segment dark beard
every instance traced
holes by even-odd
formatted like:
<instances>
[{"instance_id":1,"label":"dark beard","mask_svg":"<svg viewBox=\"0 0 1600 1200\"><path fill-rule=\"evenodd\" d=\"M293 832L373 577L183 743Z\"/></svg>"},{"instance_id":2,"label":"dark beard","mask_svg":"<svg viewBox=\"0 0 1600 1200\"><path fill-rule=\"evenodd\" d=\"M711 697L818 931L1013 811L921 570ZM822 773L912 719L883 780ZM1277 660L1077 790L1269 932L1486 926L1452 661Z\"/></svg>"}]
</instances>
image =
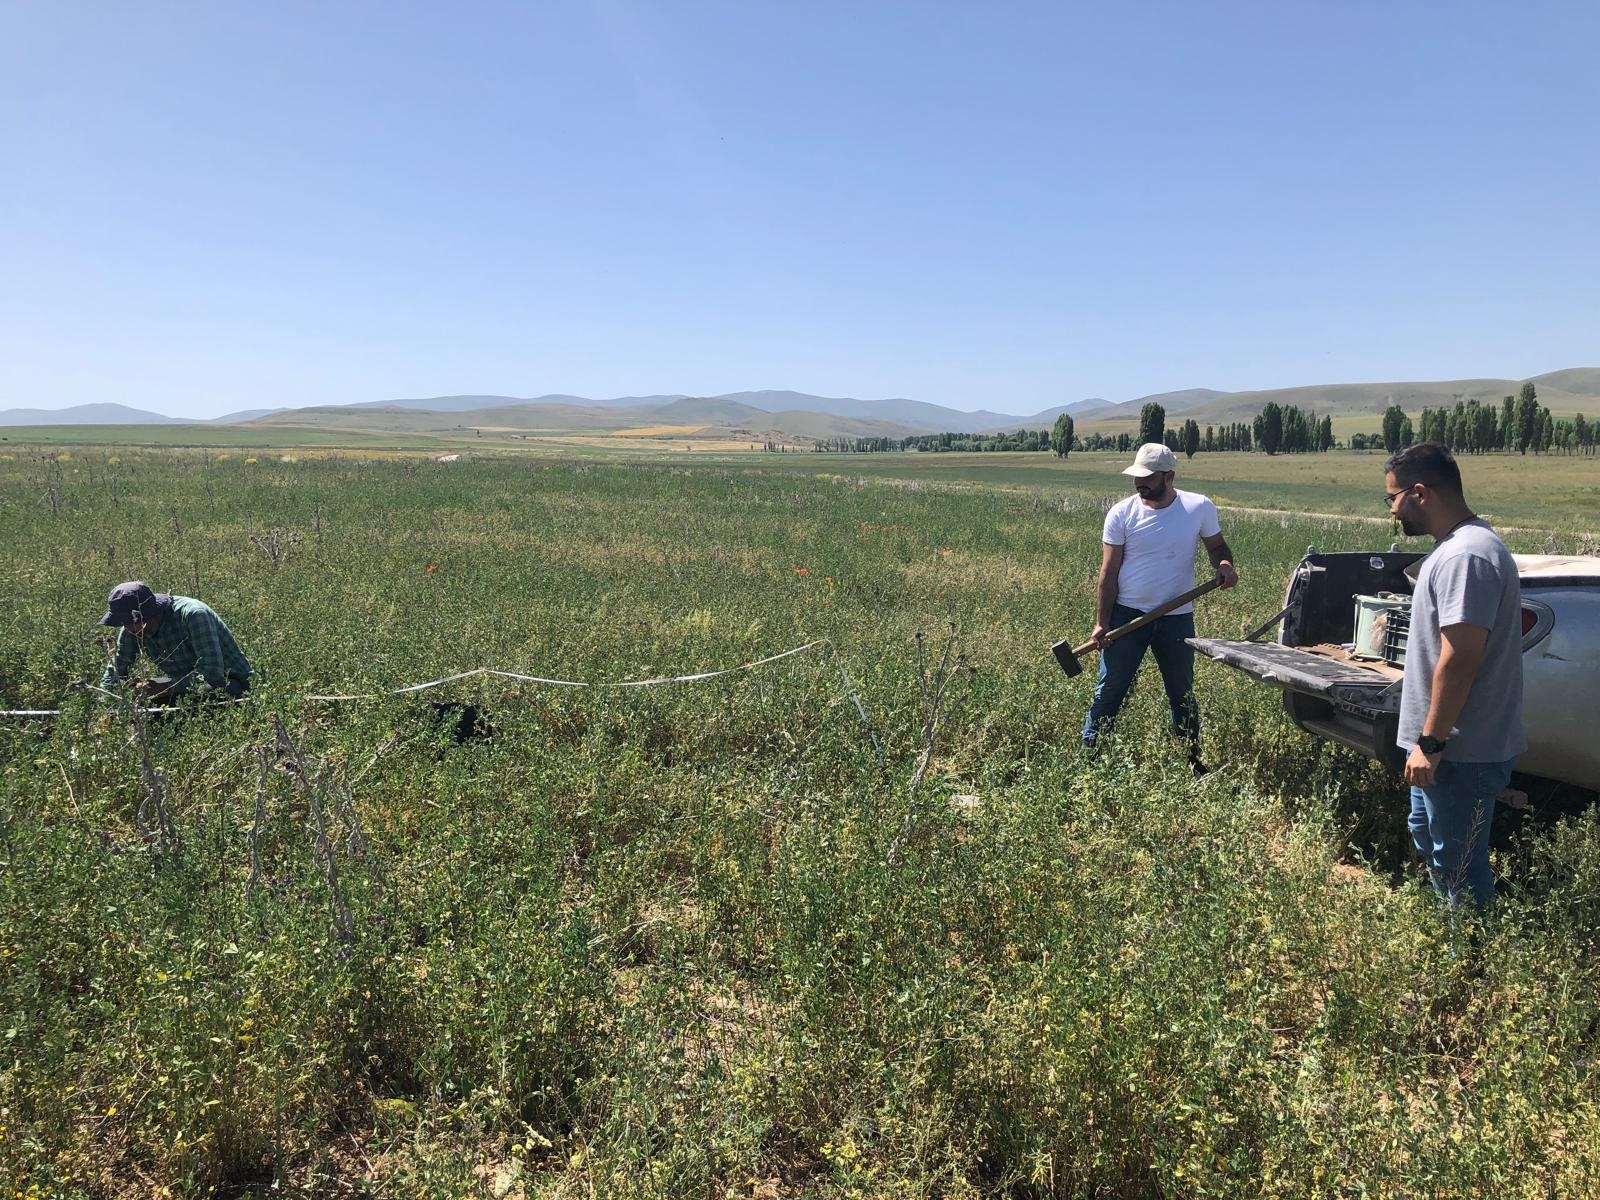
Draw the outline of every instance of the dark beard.
<instances>
[{"instance_id":1,"label":"dark beard","mask_svg":"<svg viewBox=\"0 0 1600 1200\"><path fill-rule=\"evenodd\" d=\"M1157 488L1137 488L1138 493L1143 500L1154 502L1160 502L1166 498L1169 486L1164 483Z\"/></svg>"},{"instance_id":2,"label":"dark beard","mask_svg":"<svg viewBox=\"0 0 1600 1200\"><path fill-rule=\"evenodd\" d=\"M1399 515L1398 519L1405 536L1422 536L1428 532L1425 526L1415 522L1404 515Z\"/></svg>"}]
</instances>

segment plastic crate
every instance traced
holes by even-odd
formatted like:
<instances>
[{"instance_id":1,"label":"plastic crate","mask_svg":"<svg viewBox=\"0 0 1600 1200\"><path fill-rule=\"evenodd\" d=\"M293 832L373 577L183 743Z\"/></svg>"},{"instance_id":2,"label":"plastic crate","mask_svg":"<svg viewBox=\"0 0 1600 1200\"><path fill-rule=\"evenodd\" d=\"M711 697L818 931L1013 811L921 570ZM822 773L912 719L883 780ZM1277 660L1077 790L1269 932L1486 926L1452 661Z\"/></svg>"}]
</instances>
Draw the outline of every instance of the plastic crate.
<instances>
[{"instance_id":1,"label":"plastic crate","mask_svg":"<svg viewBox=\"0 0 1600 1200\"><path fill-rule=\"evenodd\" d=\"M1404 666L1409 632L1410 610L1409 606L1389 611L1384 637L1383 661L1390 666L1400 668Z\"/></svg>"}]
</instances>

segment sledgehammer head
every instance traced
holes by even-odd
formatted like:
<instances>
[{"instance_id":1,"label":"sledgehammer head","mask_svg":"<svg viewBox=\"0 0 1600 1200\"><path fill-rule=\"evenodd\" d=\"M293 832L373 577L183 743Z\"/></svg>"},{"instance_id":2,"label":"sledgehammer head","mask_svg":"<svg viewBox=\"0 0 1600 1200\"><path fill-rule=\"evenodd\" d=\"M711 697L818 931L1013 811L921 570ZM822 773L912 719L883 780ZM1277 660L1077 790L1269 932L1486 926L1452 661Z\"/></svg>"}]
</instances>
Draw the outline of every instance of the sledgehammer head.
<instances>
[{"instance_id":1,"label":"sledgehammer head","mask_svg":"<svg viewBox=\"0 0 1600 1200\"><path fill-rule=\"evenodd\" d=\"M1068 640L1063 639L1054 643L1051 648L1052 653L1065 675L1069 677L1075 677L1082 673L1082 665L1074 648Z\"/></svg>"}]
</instances>

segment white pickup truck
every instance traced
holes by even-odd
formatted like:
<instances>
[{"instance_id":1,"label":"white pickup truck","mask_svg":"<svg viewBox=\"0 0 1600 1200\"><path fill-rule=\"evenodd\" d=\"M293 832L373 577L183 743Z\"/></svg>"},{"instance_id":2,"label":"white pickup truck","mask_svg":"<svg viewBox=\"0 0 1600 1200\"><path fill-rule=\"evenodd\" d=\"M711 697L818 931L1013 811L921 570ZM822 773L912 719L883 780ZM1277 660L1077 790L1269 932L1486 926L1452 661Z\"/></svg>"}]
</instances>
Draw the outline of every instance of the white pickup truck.
<instances>
[{"instance_id":1,"label":"white pickup truck","mask_svg":"<svg viewBox=\"0 0 1600 1200\"><path fill-rule=\"evenodd\" d=\"M1394 744L1403 674L1403 649L1397 655L1392 637L1387 660L1356 657L1357 596L1410 595L1420 553L1319 553L1312 547L1290 577L1277 641L1190 639L1197 651L1282 689L1285 708L1298 727L1397 766L1403 757ZM1521 581L1524 678L1524 724L1529 746L1517 763L1517 772L1600 792L1600 556L1515 555Z\"/></svg>"}]
</instances>

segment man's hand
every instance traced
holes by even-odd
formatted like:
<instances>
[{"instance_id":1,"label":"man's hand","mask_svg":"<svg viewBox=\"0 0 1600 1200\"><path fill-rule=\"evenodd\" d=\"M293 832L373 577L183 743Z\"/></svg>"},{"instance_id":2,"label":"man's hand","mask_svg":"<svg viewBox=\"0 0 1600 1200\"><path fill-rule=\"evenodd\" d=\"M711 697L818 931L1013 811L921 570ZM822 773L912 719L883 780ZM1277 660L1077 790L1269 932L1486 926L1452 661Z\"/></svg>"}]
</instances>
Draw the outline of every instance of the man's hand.
<instances>
[{"instance_id":1,"label":"man's hand","mask_svg":"<svg viewBox=\"0 0 1600 1200\"><path fill-rule=\"evenodd\" d=\"M1216 576L1219 581L1219 586L1224 590L1234 587L1238 581L1238 574L1231 562L1224 560L1216 566Z\"/></svg>"},{"instance_id":2,"label":"man's hand","mask_svg":"<svg viewBox=\"0 0 1600 1200\"><path fill-rule=\"evenodd\" d=\"M1090 640L1098 650L1103 651L1111 645L1111 641L1106 636L1109 631L1107 626L1097 623L1091 633Z\"/></svg>"},{"instance_id":3,"label":"man's hand","mask_svg":"<svg viewBox=\"0 0 1600 1200\"><path fill-rule=\"evenodd\" d=\"M1434 785L1436 768L1442 757L1442 751L1431 754L1424 753L1419 746L1414 746L1406 759L1403 770L1403 778L1408 785L1416 787L1428 787Z\"/></svg>"},{"instance_id":4,"label":"man's hand","mask_svg":"<svg viewBox=\"0 0 1600 1200\"><path fill-rule=\"evenodd\" d=\"M134 691L140 698L149 703L160 703L168 700L176 693L177 689L175 682L169 680L160 682L154 679L146 678L138 681L134 684Z\"/></svg>"}]
</instances>

